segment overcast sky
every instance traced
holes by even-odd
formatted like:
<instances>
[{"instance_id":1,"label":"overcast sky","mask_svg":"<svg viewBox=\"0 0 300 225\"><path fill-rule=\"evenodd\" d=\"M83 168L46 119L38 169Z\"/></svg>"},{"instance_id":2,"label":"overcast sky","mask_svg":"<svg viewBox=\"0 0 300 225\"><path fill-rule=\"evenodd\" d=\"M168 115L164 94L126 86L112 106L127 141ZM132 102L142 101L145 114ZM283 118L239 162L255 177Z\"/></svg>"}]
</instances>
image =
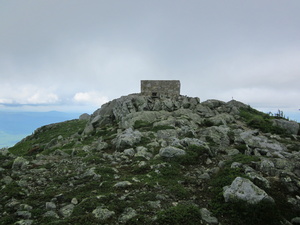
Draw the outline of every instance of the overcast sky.
<instances>
[{"instance_id":1,"label":"overcast sky","mask_svg":"<svg viewBox=\"0 0 300 225\"><path fill-rule=\"evenodd\" d=\"M181 81L181 94L200 98L201 102L210 99L218 99L223 101L238 100L257 108L275 112L279 109L292 114L300 114L300 87L300 0L251 0L247 1L235 0L117 0L22 0L0 0L0 110L61 111L78 111L91 113L107 101L127 94L140 92L140 79L177 79Z\"/></svg>"}]
</instances>

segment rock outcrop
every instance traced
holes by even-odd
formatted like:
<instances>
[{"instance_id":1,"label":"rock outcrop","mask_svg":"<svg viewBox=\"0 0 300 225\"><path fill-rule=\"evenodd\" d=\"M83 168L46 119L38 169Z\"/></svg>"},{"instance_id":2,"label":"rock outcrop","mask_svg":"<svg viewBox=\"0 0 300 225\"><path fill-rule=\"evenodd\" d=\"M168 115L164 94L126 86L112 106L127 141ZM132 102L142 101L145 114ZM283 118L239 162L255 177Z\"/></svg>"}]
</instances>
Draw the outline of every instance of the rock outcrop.
<instances>
[{"instance_id":1,"label":"rock outcrop","mask_svg":"<svg viewBox=\"0 0 300 225\"><path fill-rule=\"evenodd\" d=\"M217 100L209 100L202 102L197 98L182 96L175 98L151 98L136 93L110 101L90 115L84 114L78 119L41 127L10 149L0 151L0 224L83 224L87 221L91 224L170 224L183 222L189 224L286 224L290 223L297 224L300 207L300 158L299 123L274 118L257 111L238 101L225 102ZM234 205L236 201L251 205L251 210L234 211ZM262 207L265 201L271 204Z\"/></svg>"}]
</instances>

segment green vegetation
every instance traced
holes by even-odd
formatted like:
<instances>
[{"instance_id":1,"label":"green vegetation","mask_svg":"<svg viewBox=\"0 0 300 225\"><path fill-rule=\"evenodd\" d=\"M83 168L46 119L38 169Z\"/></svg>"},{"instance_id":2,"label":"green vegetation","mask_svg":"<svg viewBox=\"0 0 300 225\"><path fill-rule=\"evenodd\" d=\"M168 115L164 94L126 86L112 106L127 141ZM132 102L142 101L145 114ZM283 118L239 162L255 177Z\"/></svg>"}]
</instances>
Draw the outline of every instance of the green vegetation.
<instances>
[{"instance_id":1,"label":"green vegetation","mask_svg":"<svg viewBox=\"0 0 300 225\"><path fill-rule=\"evenodd\" d=\"M157 125L159 126L154 126L152 130L150 131L156 132L160 130L175 129L173 126L165 125Z\"/></svg>"},{"instance_id":2,"label":"green vegetation","mask_svg":"<svg viewBox=\"0 0 300 225\"><path fill-rule=\"evenodd\" d=\"M252 108L250 106L246 108L240 108L240 116L244 119L248 126L252 127L253 128L258 129L263 132L265 133L282 134L286 134L285 130L277 126L274 126L272 123L272 116L271 116L268 114L264 113Z\"/></svg>"},{"instance_id":3,"label":"green vegetation","mask_svg":"<svg viewBox=\"0 0 300 225\"><path fill-rule=\"evenodd\" d=\"M191 205L177 205L166 210L162 211L158 214L156 223L159 224L169 224L180 225L184 224L189 225L194 225L199 224L200 218L201 220L201 215L198 207Z\"/></svg>"},{"instance_id":4,"label":"green vegetation","mask_svg":"<svg viewBox=\"0 0 300 225\"><path fill-rule=\"evenodd\" d=\"M133 126L134 129L141 129L141 127L143 131L143 128L151 128L153 125L153 123L146 121L140 120L136 120Z\"/></svg>"},{"instance_id":5,"label":"green vegetation","mask_svg":"<svg viewBox=\"0 0 300 225\"><path fill-rule=\"evenodd\" d=\"M173 160L183 165L194 165L198 164L202 162L202 163L207 159L208 153L208 149L202 146L192 145L190 145L186 150L186 154L178 157Z\"/></svg>"},{"instance_id":6,"label":"green vegetation","mask_svg":"<svg viewBox=\"0 0 300 225\"><path fill-rule=\"evenodd\" d=\"M285 194L282 193L283 187L278 188L272 183L272 189L266 191L270 196L274 197L276 204L265 201L263 201L257 204L248 204L242 201L226 203L223 196L223 187L231 184L236 177L244 177L249 179L240 168L230 168L231 162L239 162L243 164L250 165L254 161L259 161L259 157L239 154L232 157L232 159L226 162L225 167L211 179L210 185L213 187L210 192L212 201L210 203L214 213L218 217L223 217L227 224L237 225L238 224L244 225L245 224L253 225L260 224L277 224L283 217L291 219L298 214L292 209L291 205L287 203Z\"/></svg>"},{"instance_id":7,"label":"green vegetation","mask_svg":"<svg viewBox=\"0 0 300 225\"><path fill-rule=\"evenodd\" d=\"M86 124L86 121L79 120L75 119L77 120L72 120L50 125L44 126L35 131L33 134L9 149L9 151L16 155L28 155L35 154L39 153L43 151L43 146L58 138L61 135L64 139L83 130Z\"/></svg>"}]
</instances>

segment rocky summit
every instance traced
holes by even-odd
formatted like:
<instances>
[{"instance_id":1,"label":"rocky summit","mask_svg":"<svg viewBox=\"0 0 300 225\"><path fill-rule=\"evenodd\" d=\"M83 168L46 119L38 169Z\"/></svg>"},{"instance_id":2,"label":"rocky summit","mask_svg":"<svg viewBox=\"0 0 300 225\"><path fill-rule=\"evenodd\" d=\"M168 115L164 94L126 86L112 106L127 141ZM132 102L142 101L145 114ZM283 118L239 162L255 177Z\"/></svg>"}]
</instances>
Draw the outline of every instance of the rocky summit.
<instances>
[{"instance_id":1,"label":"rocky summit","mask_svg":"<svg viewBox=\"0 0 300 225\"><path fill-rule=\"evenodd\" d=\"M220 224L224 225L251 224L300 224L300 157L299 124L281 117L275 117L258 111L245 104L234 100L227 102L212 100L201 102L199 98L179 96L173 98L144 96L140 94L131 94L106 103L91 115L84 114L78 119L43 126L14 146L0 151L0 224L128 224Z\"/></svg>"}]
</instances>

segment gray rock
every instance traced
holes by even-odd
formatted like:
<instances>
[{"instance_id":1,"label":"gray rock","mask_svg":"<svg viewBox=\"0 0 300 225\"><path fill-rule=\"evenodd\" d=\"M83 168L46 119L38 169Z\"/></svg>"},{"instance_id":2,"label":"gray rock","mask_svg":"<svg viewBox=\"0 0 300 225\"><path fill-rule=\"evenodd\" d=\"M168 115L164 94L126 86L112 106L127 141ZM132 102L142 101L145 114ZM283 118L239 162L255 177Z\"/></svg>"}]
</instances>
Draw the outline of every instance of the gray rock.
<instances>
[{"instance_id":1,"label":"gray rock","mask_svg":"<svg viewBox=\"0 0 300 225\"><path fill-rule=\"evenodd\" d=\"M15 223L13 224L20 225L29 225L33 224L34 220L22 220L18 221Z\"/></svg>"},{"instance_id":2,"label":"gray rock","mask_svg":"<svg viewBox=\"0 0 300 225\"><path fill-rule=\"evenodd\" d=\"M128 181L122 181L117 183L113 186L116 188L124 188L128 187L132 185L132 183Z\"/></svg>"},{"instance_id":3,"label":"gray rock","mask_svg":"<svg viewBox=\"0 0 300 225\"><path fill-rule=\"evenodd\" d=\"M127 129L116 137L117 138L113 139L113 143L116 147L119 150L124 149L128 147L131 147L140 142L141 140L142 135L141 134L139 131L134 131L133 129L129 128Z\"/></svg>"},{"instance_id":4,"label":"gray rock","mask_svg":"<svg viewBox=\"0 0 300 225\"><path fill-rule=\"evenodd\" d=\"M201 103L201 105L209 107L211 109L215 109L224 105L225 105L225 102L218 100L212 99L208 99L210 100L207 100Z\"/></svg>"},{"instance_id":5,"label":"gray rock","mask_svg":"<svg viewBox=\"0 0 300 225\"><path fill-rule=\"evenodd\" d=\"M206 223L211 224L218 224L218 219L215 217L211 216L211 212L207 209L205 208L201 208L200 211L201 216L202 220L204 220Z\"/></svg>"},{"instance_id":6,"label":"gray rock","mask_svg":"<svg viewBox=\"0 0 300 225\"><path fill-rule=\"evenodd\" d=\"M204 173L200 175L199 178L200 179L209 180L210 179L210 175L208 173Z\"/></svg>"},{"instance_id":7,"label":"gray rock","mask_svg":"<svg viewBox=\"0 0 300 225\"><path fill-rule=\"evenodd\" d=\"M269 175L274 176L275 174L275 169L276 171L274 163L271 160L267 159L263 159L260 164L260 171Z\"/></svg>"},{"instance_id":8,"label":"gray rock","mask_svg":"<svg viewBox=\"0 0 300 225\"><path fill-rule=\"evenodd\" d=\"M184 155L187 153L183 150L175 147L169 146L168 147L162 148L160 149L159 154L162 157L167 158L171 158Z\"/></svg>"},{"instance_id":9,"label":"gray rock","mask_svg":"<svg viewBox=\"0 0 300 225\"><path fill-rule=\"evenodd\" d=\"M51 217L59 219L57 218L59 218L58 214L54 211L48 211L42 216L47 217Z\"/></svg>"},{"instance_id":10,"label":"gray rock","mask_svg":"<svg viewBox=\"0 0 300 225\"><path fill-rule=\"evenodd\" d=\"M97 150L99 151L107 148L108 146L109 145L105 142L100 141L97 146Z\"/></svg>"},{"instance_id":11,"label":"gray rock","mask_svg":"<svg viewBox=\"0 0 300 225\"><path fill-rule=\"evenodd\" d=\"M68 204L70 205L67 205L60 209L59 212L62 216L66 218L66 217L70 217L73 212L74 208L74 205L72 204Z\"/></svg>"},{"instance_id":12,"label":"gray rock","mask_svg":"<svg viewBox=\"0 0 300 225\"><path fill-rule=\"evenodd\" d=\"M289 121L282 119L274 119L272 120L273 124L274 125L275 125L283 129L288 133L290 134L294 134L297 135L299 130L299 124L297 122L293 121Z\"/></svg>"},{"instance_id":13,"label":"gray rock","mask_svg":"<svg viewBox=\"0 0 300 225\"><path fill-rule=\"evenodd\" d=\"M148 201L147 203L149 206L150 207L154 209L158 209L161 208L161 201L159 200L155 201Z\"/></svg>"},{"instance_id":14,"label":"gray rock","mask_svg":"<svg viewBox=\"0 0 300 225\"><path fill-rule=\"evenodd\" d=\"M92 212L96 218L99 218L97 219L104 221L102 220L106 220L108 219L114 215L115 215L115 212L102 207L103 206L100 206L98 207Z\"/></svg>"},{"instance_id":15,"label":"gray rock","mask_svg":"<svg viewBox=\"0 0 300 225\"><path fill-rule=\"evenodd\" d=\"M124 155L132 157L133 155L134 157L135 152L133 148L129 148L131 149L125 149L123 152Z\"/></svg>"},{"instance_id":16,"label":"gray rock","mask_svg":"<svg viewBox=\"0 0 300 225\"><path fill-rule=\"evenodd\" d=\"M14 180L9 176L5 176L1 181L5 184L8 185L9 184Z\"/></svg>"},{"instance_id":17,"label":"gray rock","mask_svg":"<svg viewBox=\"0 0 300 225\"><path fill-rule=\"evenodd\" d=\"M22 170L26 168L26 167L29 163L29 161L22 157L17 157L14 161L12 167L13 170Z\"/></svg>"},{"instance_id":18,"label":"gray rock","mask_svg":"<svg viewBox=\"0 0 300 225\"><path fill-rule=\"evenodd\" d=\"M136 216L137 216L137 214L136 210L132 209L134 208L128 207L130 208L126 208L119 218L119 222L121 223L125 223L129 220Z\"/></svg>"},{"instance_id":19,"label":"gray rock","mask_svg":"<svg viewBox=\"0 0 300 225\"><path fill-rule=\"evenodd\" d=\"M149 160L153 157L152 153L148 152L148 149L142 146L140 146L136 148L136 152L134 156L137 157L142 157L148 160Z\"/></svg>"},{"instance_id":20,"label":"gray rock","mask_svg":"<svg viewBox=\"0 0 300 225\"><path fill-rule=\"evenodd\" d=\"M252 181L257 185L261 186L265 188L271 188L270 183L267 179L260 175L255 171L246 171L245 169L245 173L251 180Z\"/></svg>"},{"instance_id":21,"label":"gray rock","mask_svg":"<svg viewBox=\"0 0 300 225\"><path fill-rule=\"evenodd\" d=\"M27 204L20 204L19 206L19 210L27 211L31 211L33 208L33 207Z\"/></svg>"},{"instance_id":22,"label":"gray rock","mask_svg":"<svg viewBox=\"0 0 300 225\"><path fill-rule=\"evenodd\" d=\"M30 212L26 211L17 211L16 214L17 216L25 219L30 219L32 215L31 214Z\"/></svg>"},{"instance_id":23,"label":"gray rock","mask_svg":"<svg viewBox=\"0 0 300 225\"><path fill-rule=\"evenodd\" d=\"M293 225L299 225L300 223L300 217L296 217L292 219L291 222Z\"/></svg>"},{"instance_id":24,"label":"gray rock","mask_svg":"<svg viewBox=\"0 0 300 225\"><path fill-rule=\"evenodd\" d=\"M231 165L232 170L233 169L238 168L242 168L243 166L243 164L238 162L233 162Z\"/></svg>"},{"instance_id":25,"label":"gray rock","mask_svg":"<svg viewBox=\"0 0 300 225\"><path fill-rule=\"evenodd\" d=\"M87 125L84 130L83 133L84 135L88 135L92 133L92 131L93 133L95 129L94 128L92 124L87 124Z\"/></svg>"},{"instance_id":26,"label":"gray rock","mask_svg":"<svg viewBox=\"0 0 300 225\"><path fill-rule=\"evenodd\" d=\"M270 197L266 192L255 185L248 179L240 177L236 177L230 186L225 186L223 189L224 193L223 194L225 201L226 202L233 202L239 200L241 200L251 204L255 204L258 203L263 200L267 200L271 202L274 202L273 198Z\"/></svg>"},{"instance_id":27,"label":"gray rock","mask_svg":"<svg viewBox=\"0 0 300 225\"><path fill-rule=\"evenodd\" d=\"M281 152L282 151L286 151L286 147L282 144L272 139L272 140L267 138L264 136L258 136L257 133L258 135L257 131L249 130L248 131L244 131L239 134L238 134L243 141L250 147L255 148L267 149L273 151L277 151Z\"/></svg>"},{"instance_id":28,"label":"gray rock","mask_svg":"<svg viewBox=\"0 0 300 225\"><path fill-rule=\"evenodd\" d=\"M71 203L75 205L79 204L78 203L78 202L77 198L72 198Z\"/></svg>"},{"instance_id":29,"label":"gray rock","mask_svg":"<svg viewBox=\"0 0 300 225\"><path fill-rule=\"evenodd\" d=\"M235 149L228 149L227 151L226 149L227 155L231 156L236 155L240 153L239 150Z\"/></svg>"},{"instance_id":30,"label":"gray rock","mask_svg":"<svg viewBox=\"0 0 300 225\"><path fill-rule=\"evenodd\" d=\"M234 121L235 121L234 117L231 115L224 113L220 114L218 114L208 119L208 121L209 121L216 126L222 125L226 125L233 122Z\"/></svg>"},{"instance_id":31,"label":"gray rock","mask_svg":"<svg viewBox=\"0 0 300 225\"><path fill-rule=\"evenodd\" d=\"M210 117L215 116L215 112L208 107L209 106L202 105L202 103L196 106L196 110L200 116L201 115L202 117L206 117L206 118Z\"/></svg>"},{"instance_id":32,"label":"gray rock","mask_svg":"<svg viewBox=\"0 0 300 225\"><path fill-rule=\"evenodd\" d=\"M160 120L170 114L169 112L163 111L158 112L156 111L143 111L141 112L137 112L131 113L122 118L121 119L120 123L120 127L126 129L132 127L133 127L136 121L143 121L149 124L153 123L158 120Z\"/></svg>"},{"instance_id":33,"label":"gray rock","mask_svg":"<svg viewBox=\"0 0 300 225\"><path fill-rule=\"evenodd\" d=\"M90 115L86 113L85 113L81 115L80 114L79 120L89 120L90 119Z\"/></svg>"},{"instance_id":34,"label":"gray rock","mask_svg":"<svg viewBox=\"0 0 300 225\"><path fill-rule=\"evenodd\" d=\"M227 146L229 146L230 142L229 140L228 133L230 130L230 128L226 126L222 125L223 126L214 126L206 128L201 132L201 136L206 137L207 137L215 143L219 145L219 148L224 149L226 149Z\"/></svg>"}]
</instances>

